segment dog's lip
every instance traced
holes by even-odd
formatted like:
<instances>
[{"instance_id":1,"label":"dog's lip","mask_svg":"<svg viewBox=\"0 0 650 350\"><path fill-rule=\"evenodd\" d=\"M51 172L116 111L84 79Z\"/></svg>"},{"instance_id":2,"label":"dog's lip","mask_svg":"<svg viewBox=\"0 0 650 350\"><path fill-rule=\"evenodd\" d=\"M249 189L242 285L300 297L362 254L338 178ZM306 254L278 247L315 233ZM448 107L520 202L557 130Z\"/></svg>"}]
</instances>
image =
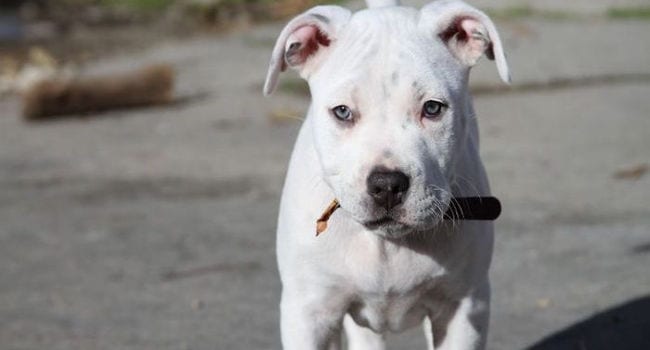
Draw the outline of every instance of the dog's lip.
<instances>
[{"instance_id":1,"label":"dog's lip","mask_svg":"<svg viewBox=\"0 0 650 350\"><path fill-rule=\"evenodd\" d=\"M399 225L403 225L403 224L388 216L385 216L378 219L373 220L364 222L363 224L366 228L371 229L376 229L384 226Z\"/></svg>"}]
</instances>

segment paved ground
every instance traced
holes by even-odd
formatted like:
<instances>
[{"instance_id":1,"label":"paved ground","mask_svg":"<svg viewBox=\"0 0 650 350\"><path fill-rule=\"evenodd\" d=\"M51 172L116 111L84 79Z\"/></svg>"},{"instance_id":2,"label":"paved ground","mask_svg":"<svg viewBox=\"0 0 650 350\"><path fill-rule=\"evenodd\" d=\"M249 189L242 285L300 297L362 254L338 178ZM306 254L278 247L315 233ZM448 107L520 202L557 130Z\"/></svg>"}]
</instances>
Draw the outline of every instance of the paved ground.
<instances>
[{"instance_id":1,"label":"paved ground","mask_svg":"<svg viewBox=\"0 0 650 350\"><path fill-rule=\"evenodd\" d=\"M280 26L270 25L235 34L159 44L152 50L96 63L90 70L103 71L135 66L150 60L171 62L178 68L179 94L190 98L173 107L108 113L96 117L27 125L19 119L20 102L13 97L0 100L0 349L279 349L277 304L280 288L273 255L275 220L283 175L299 122L276 118L281 114L300 115L308 103L305 97L282 90L271 99L262 99L260 92L270 46ZM617 172L650 163L650 41L642 40L650 30L650 22L591 19L552 21L532 18L498 23L508 46L515 79L514 90L501 91L493 65L485 61L475 74L476 106L482 127L482 151L495 192L503 200L504 214L498 222L493 271L494 303L490 349L523 349L544 340L536 349L650 349L650 317L650 175L616 177ZM391 339L392 349L411 349L424 344L417 330Z\"/></svg>"}]
</instances>

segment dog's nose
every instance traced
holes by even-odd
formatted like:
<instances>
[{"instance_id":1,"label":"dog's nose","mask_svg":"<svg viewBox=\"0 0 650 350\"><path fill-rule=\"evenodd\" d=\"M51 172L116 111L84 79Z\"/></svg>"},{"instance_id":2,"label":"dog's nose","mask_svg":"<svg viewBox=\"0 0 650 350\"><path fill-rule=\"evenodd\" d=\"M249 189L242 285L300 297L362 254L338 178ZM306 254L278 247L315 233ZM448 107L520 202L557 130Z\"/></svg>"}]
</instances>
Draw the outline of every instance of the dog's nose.
<instances>
[{"instance_id":1,"label":"dog's nose","mask_svg":"<svg viewBox=\"0 0 650 350\"><path fill-rule=\"evenodd\" d=\"M400 171L389 171L380 169L376 169L367 177L367 191L377 205L385 208L389 210L401 203L410 185L410 180L407 175Z\"/></svg>"}]
</instances>

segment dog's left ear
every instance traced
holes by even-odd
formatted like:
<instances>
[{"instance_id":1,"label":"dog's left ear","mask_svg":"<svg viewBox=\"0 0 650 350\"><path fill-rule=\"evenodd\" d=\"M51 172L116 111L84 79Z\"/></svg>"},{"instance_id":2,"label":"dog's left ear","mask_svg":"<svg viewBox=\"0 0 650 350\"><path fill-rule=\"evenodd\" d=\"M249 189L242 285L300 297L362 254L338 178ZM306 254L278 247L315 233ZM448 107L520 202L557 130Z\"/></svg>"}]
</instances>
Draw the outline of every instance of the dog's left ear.
<instances>
[{"instance_id":1,"label":"dog's left ear","mask_svg":"<svg viewBox=\"0 0 650 350\"><path fill-rule=\"evenodd\" d=\"M263 91L266 96L270 95L276 87L279 74L288 67L295 69L305 78L315 69L322 60L325 54L329 51L339 35L341 30L352 16L350 11L339 6L316 6L291 20L282 31L277 40L273 50Z\"/></svg>"},{"instance_id":2,"label":"dog's left ear","mask_svg":"<svg viewBox=\"0 0 650 350\"><path fill-rule=\"evenodd\" d=\"M494 24L486 14L460 0L440 0L429 4L422 8L420 14L419 25L422 30L429 31L443 42L454 56L462 63L468 67L475 65L484 53L490 60L495 60L500 77L505 83L510 83L511 79L509 70L501 40Z\"/></svg>"}]
</instances>

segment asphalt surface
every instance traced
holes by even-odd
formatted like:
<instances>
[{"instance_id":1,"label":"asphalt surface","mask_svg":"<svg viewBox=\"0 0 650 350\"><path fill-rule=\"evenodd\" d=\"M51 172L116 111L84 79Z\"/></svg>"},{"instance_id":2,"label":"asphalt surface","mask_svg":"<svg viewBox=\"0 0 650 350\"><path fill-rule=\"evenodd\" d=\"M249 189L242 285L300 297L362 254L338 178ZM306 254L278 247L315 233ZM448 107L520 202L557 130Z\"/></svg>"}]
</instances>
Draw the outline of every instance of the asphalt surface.
<instances>
[{"instance_id":1,"label":"asphalt surface","mask_svg":"<svg viewBox=\"0 0 650 350\"><path fill-rule=\"evenodd\" d=\"M285 116L301 116L309 100L285 88L268 100L260 94L271 44L282 25L271 24L228 35L162 43L152 49L97 62L87 69L97 73L138 66L151 61L171 62L177 69L179 102L173 106L113 112L41 123L26 123L19 118L20 101L17 97L0 98L0 349L279 349L278 308L280 285L275 265L274 234L277 209L286 164L300 121ZM610 21L602 19L556 20L533 18L499 22L513 70L514 88L503 90L491 63L483 60L472 81L476 89L475 105L481 126L483 156L495 194L502 200L504 212L496 224L496 246L492 270L493 308L489 349L608 349L639 350L650 349L650 170L643 169L650 161L650 42L644 39L650 31L649 21ZM392 349L423 348L424 338L415 330L389 338Z\"/></svg>"}]
</instances>

